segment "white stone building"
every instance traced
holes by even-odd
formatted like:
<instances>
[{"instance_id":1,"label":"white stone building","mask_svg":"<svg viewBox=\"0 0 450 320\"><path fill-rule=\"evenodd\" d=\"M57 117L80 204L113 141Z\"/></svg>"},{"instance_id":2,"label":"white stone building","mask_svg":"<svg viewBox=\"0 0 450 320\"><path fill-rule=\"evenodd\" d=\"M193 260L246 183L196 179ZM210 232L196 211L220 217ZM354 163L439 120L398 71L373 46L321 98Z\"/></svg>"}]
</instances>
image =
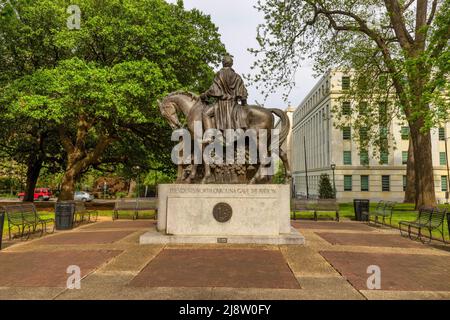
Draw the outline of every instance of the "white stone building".
<instances>
[{"instance_id":1,"label":"white stone building","mask_svg":"<svg viewBox=\"0 0 450 320\"><path fill-rule=\"evenodd\" d=\"M349 85L350 77L338 71L332 70L323 76L294 112L292 124L292 168L296 193L306 195L305 154L308 176L309 195L317 195L319 179L322 173L328 173L333 185L333 174L332 165L335 164L335 183L337 198L340 202L349 202L354 199L389 200L400 202L404 201L404 190L406 186L406 163L409 145L408 128L403 122L395 118L390 124L389 131L389 139L395 139L395 148L393 143L389 143L390 147L389 151L377 158L373 158L371 149L368 153L360 152L359 145L354 139L355 134L351 128L338 129L335 125L332 110L346 103L354 110L350 102L343 102L340 98L345 87ZM440 202L445 202L446 191L448 190L445 142L450 150L449 140L450 136L450 123L444 128L437 128L432 130L433 159L436 196Z\"/></svg>"}]
</instances>

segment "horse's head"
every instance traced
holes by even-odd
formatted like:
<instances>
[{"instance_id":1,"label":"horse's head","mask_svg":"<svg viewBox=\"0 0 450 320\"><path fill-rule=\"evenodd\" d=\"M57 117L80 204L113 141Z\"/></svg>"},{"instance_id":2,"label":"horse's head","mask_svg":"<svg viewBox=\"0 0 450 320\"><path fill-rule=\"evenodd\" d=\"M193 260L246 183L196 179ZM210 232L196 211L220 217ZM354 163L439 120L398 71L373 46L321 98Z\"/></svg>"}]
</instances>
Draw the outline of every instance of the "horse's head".
<instances>
[{"instance_id":1,"label":"horse's head","mask_svg":"<svg viewBox=\"0 0 450 320\"><path fill-rule=\"evenodd\" d=\"M158 101L159 105L160 111L163 116L168 122L171 128L175 130L182 127L177 115L177 109L175 103L171 101L164 100L163 102Z\"/></svg>"},{"instance_id":2,"label":"horse's head","mask_svg":"<svg viewBox=\"0 0 450 320\"><path fill-rule=\"evenodd\" d=\"M179 120L177 113L180 112L187 118L192 110L200 100L198 96L194 94L189 92L184 92L178 91L169 94L162 102L158 101L161 114L166 118L173 130L183 127Z\"/></svg>"}]
</instances>

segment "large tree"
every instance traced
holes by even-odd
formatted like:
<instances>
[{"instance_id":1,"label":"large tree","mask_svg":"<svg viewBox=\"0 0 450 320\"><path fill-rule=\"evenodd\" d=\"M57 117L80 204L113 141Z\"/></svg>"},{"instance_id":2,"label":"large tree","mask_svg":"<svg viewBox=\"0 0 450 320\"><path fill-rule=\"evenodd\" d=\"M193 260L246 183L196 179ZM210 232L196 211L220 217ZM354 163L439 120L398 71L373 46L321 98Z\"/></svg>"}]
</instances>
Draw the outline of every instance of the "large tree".
<instances>
[{"instance_id":1,"label":"large tree","mask_svg":"<svg viewBox=\"0 0 450 320\"><path fill-rule=\"evenodd\" d=\"M292 79L302 59L306 57L314 59L317 70L323 72L331 67L339 67L348 71L352 70L355 85L366 79L377 88L385 86L391 87L396 101L393 105L379 104L379 98L372 99L374 107L367 105L368 111L385 112L389 115L396 113L404 117L410 129L412 156L409 161L409 169L414 168L415 195L416 205L434 205L436 201L435 196L431 146L430 129L448 119L448 102L441 97L448 90L450 21L450 0L409 0L403 1L393 0L375 1L363 0L359 1L337 0L330 1L312 0L268 0L259 2L258 9L264 12L266 23L260 27L258 38L261 48L253 51L260 57L256 65L261 71L256 80L264 80L269 93L276 86L292 87ZM367 100L367 91L364 98L359 101ZM363 91L371 86L363 86ZM372 94L377 91L369 90Z\"/></svg>"},{"instance_id":2,"label":"large tree","mask_svg":"<svg viewBox=\"0 0 450 320\"><path fill-rule=\"evenodd\" d=\"M166 152L171 139L161 139L169 134L169 128L159 114L156 99L173 90L183 88L195 91L205 90L213 76L213 66L217 64L225 51L216 27L207 16L196 10L186 11L181 1L176 4L169 4L161 0L81 0L76 3L81 8L81 30L69 30L66 25L68 1L58 0L17 1L15 5L21 19L17 19L11 14L3 16L5 25L0 29L3 73L0 82L6 96L10 97L6 113L12 119L19 115L32 121L42 121L56 130L59 143L63 146L66 156L66 165L60 200L72 199L75 181L91 166L98 166L104 161L120 160L121 154L111 154L121 149L113 146L124 140L144 136L146 149L156 153ZM142 141L141 138L128 141ZM149 154L150 158L159 157Z\"/></svg>"}]
</instances>

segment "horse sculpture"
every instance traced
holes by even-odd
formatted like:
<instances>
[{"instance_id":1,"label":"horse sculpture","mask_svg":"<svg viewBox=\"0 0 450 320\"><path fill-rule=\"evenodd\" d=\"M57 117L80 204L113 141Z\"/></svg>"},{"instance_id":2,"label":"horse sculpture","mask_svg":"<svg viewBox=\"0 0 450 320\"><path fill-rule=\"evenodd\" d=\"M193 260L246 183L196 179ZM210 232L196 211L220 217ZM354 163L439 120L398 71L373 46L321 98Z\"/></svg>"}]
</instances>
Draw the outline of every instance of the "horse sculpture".
<instances>
[{"instance_id":1,"label":"horse sculpture","mask_svg":"<svg viewBox=\"0 0 450 320\"><path fill-rule=\"evenodd\" d=\"M166 97L159 104L161 113L168 122L172 129L178 129L183 127L178 117L179 113L183 114L186 120L187 129L193 138L194 134L194 123L199 120L205 125L205 129L209 129L211 125L209 125L204 113L205 105L197 95L189 92L173 92ZM287 179L291 179L291 174L290 167L286 151L281 147L286 140L290 130L290 122L285 112L279 109L271 109L258 106L241 106L244 116L247 120L248 125L247 129L255 129L258 133L260 129L264 129L270 132L274 127L274 114L281 119L281 128L279 136L279 156L283 164L286 174ZM182 164L178 166L178 177L177 182L182 183L191 183L198 178L198 169L195 164L191 164L189 176L185 177L185 168ZM211 169L209 165L205 163L204 168L204 175L201 181L203 183L217 183L219 182L211 178ZM265 178L262 172L262 165L261 164L254 175L248 179L247 183L253 184L261 181ZM268 137L269 142L271 137Z\"/></svg>"}]
</instances>

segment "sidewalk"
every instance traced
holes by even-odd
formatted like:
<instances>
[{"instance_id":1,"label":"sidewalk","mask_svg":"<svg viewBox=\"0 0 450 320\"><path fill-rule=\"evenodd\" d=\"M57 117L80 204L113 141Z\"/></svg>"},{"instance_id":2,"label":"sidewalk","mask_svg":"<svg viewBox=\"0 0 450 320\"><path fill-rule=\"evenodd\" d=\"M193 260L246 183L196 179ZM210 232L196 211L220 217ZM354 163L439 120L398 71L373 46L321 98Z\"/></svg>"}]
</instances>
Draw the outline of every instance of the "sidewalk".
<instances>
[{"instance_id":1,"label":"sidewalk","mask_svg":"<svg viewBox=\"0 0 450 320\"><path fill-rule=\"evenodd\" d=\"M375 228L356 222L325 222L299 221L293 222L294 227L299 228L307 240L306 246L222 245L138 245L139 236L153 226L155 221L104 221L84 226L69 232L61 232L41 238L15 244L0 252L0 299L247 299L450 299L450 246L429 246L402 238L396 230ZM367 268L370 264L381 267L381 290L368 290L366 283L368 277ZM65 287L69 275L66 271L71 264L81 267L81 290L70 290Z\"/></svg>"}]
</instances>

